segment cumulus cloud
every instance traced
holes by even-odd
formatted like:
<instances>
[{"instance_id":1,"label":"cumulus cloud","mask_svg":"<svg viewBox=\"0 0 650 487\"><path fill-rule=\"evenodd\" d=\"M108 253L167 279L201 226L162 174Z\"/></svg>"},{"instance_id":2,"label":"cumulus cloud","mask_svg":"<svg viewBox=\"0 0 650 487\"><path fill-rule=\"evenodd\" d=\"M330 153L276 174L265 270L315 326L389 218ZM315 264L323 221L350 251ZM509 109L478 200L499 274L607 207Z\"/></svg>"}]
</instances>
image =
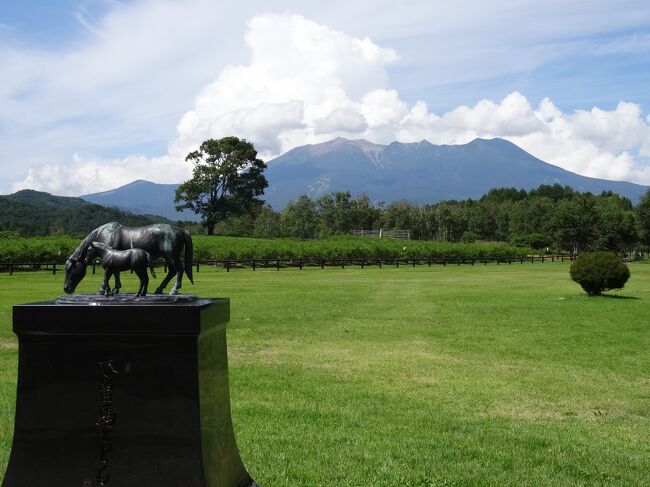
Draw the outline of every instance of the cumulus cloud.
<instances>
[{"instance_id":1,"label":"cumulus cloud","mask_svg":"<svg viewBox=\"0 0 650 487\"><path fill-rule=\"evenodd\" d=\"M87 159L75 153L71 162L65 165L47 164L36 169L29 169L27 177L23 181L13 184L13 191L24 189L34 189L47 191L59 195L82 195L115 188L143 178L155 179L158 183L177 183L187 178L191 171L190 165L168 156L153 158L137 155L115 160L107 160Z\"/></svg>"},{"instance_id":2,"label":"cumulus cloud","mask_svg":"<svg viewBox=\"0 0 650 487\"><path fill-rule=\"evenodd\" d=\"M388 80L386 66L398 58L393 50L380 47L368 39L357 39L296 15L263 14L255 17L249 22L245 40L251 51L251 61L249 65L228 67L196 97L194 108L183 116L178 126L178 134L172 150L183 152L209 137L220 137L234 133L253 141L263 154L274 155L289 149L297 142L326 140L332 133L345 134L358 134L367 124L362 113L362 98L379 89L384 88Z\"/></svg>"},{"instance_id":3,"label":"cumulus cloud","mask_svg":"<svg viewBox=\"0 0 650 487\"><path fill-rule=\"evenodd\" d=\"M380 46L367 38L357 38L297 15L283 14L261 14L253 17L247 25L245 42L251 54L249 63L227 66L195 97L194 106L181 117L166 156L152 159L138 156L113 161L78 158L70 166L51 165L32 170L25 180L14 185L14 189L30 187L66 194L77 194L111 188L140 177L166 183L182 181L190 174L191 167L184 160L185 155L207 138L234 135L251 140L266 159L300 145L322 142L337 136L366 139L378 143L388 143L394 140L409 142L425 139L438 144L462 144L478 137L501 137L512 141L543 160L588 176L650 183L650 121L637 104L622 102L613 110L595 108L565 113L547 98L535 106L521 93L514 92L499 100L481 100L471 106L459 106L440 115L431 112L424 101L407 102L389 84L388 68L399 59L394 50Z\"/></svg>"}]
</instances>

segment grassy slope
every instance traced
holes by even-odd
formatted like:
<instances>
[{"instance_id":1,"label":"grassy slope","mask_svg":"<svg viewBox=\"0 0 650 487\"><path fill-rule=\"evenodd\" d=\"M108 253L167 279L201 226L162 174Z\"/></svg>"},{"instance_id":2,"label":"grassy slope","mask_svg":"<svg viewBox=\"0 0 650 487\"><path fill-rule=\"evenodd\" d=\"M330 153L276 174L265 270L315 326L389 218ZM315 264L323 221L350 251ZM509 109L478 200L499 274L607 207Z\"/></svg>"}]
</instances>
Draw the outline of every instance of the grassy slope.
<instances>
[{"instance_id":1,"label":"grassy slope","mask_svg":"<svg viewBox=\"0 0 650 487\"><path fill-rule=\"evenodd\" d=\"M650 354L650 266L634 265L627 288L608 297L588 299L568 277L568 264L548 263L456 267L261 271L239 270L228 273L202 268L196 286L183 289L208 296L229 296L232 300L232 319L229 331L233 416L243 458L254 478L263 486L316 485L320 486L541 485L650 485ZM43 273L0 275L0 467L3 471L9 449L15 385L16 350L10 329L10 306L14 303L47 299L57 294L63 277ZM95 290L100 276L88 276L79 292Z\"/></svg>"}]
</instances>

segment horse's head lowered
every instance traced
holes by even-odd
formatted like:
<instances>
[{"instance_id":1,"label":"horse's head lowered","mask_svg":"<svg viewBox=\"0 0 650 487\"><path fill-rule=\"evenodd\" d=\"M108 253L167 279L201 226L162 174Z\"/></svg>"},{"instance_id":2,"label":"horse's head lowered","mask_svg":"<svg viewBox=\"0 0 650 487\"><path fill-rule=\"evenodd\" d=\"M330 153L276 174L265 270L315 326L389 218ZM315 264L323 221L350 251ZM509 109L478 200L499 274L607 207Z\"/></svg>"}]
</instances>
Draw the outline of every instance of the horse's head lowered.
<instances>
[{"instance_id":1,"label":"horse's head lowered","mask_svg":"<svg viewBox=\"0 0 650 487\"><path fill-rule=\"evenodd\" d=\"M86 273L87 264L85 259L79 259L71 257L65 262L65 272L64 291L69 294L74 292L80 281L85 277Z\"/></svg>"}]
</instances>

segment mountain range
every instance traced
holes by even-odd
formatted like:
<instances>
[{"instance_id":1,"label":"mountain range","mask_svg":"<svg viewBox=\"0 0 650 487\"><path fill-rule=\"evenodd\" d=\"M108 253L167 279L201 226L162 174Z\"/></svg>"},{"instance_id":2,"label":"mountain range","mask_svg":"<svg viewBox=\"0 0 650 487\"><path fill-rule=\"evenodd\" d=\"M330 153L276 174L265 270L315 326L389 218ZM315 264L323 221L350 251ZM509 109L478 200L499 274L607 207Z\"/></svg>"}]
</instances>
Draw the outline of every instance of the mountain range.
<instances>
[{"instance_id":1,"label":"mountain range","mask_svg":"<svg viewBox=\"0 0 650 487\"><path fill-rule=\"evenodd\" d=\"M162 217L154 215L137 215L114 208L107 208L103 206L87 202L79 198L56 196L48 193L31 190L22 190L10 195L0 196L0 231L16 232L24 236L43 235L62 233L77 235L86 235L93 229L105 223L112 221L117 221L130 226L138 226L150 224L166 220Z\"/></svg>"},{"instance_id":2,"label":"mountain range","mask_svg":"<svg viewBox=\"0 0 650 487\"><path fill-rule=\"evenodd\" d=\"M649 187L623 181L611 181L582 176L542 161L510 142L502 139L476 139L464 145L434 145L429 142L376 144L363 140L352 140L338 138L328 142L297 147L269 162L265 174L269 183L263 199L275 209L280 210L291 200L295 200L303 193L315 198L333 191L350 191L353 196L365 194L374 202L390 202L405 199L417 204L434 203L441 200L479 198L492 188L507 187L530 190L542 184L569 186L576 191L598 193L612 191L629 198L636 203ZM174 191L177 185L153 183L140 180L110 191L82 196L84 200L133 212L160 214L172 220L197 218L191 212L177 213L173 206Z\"/></svg>"},{"instance_id":3,"label":"mountain range","mask_svg":"<svg viewBox=\"0 0 650 487\"><path fill-rule=\"evenodd\" d=\"M179 184L160 184L142 180L137 180L113 190L80 196L83 200L108 207L116 207L122 210L137 214L156 214L172 220L199 220L198 216L187 210L177 212L174 205L175 191Z\"/></svg>"}]
</instances>

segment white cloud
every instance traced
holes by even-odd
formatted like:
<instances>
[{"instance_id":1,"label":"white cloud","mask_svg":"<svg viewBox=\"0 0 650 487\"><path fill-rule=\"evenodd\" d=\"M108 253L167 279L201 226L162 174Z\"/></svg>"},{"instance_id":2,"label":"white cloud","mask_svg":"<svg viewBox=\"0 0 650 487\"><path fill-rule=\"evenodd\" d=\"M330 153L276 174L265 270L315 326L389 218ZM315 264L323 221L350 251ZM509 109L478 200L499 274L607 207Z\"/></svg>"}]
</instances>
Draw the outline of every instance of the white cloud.
<instances>
[{"instance_id":1,"label":"white cloud","mask_svg":"<svg viewBox=\"0 0 650 487\"><path fill-rule=\"evenodd\" d=\"M536 107L521 93L513 92L499 101L482 100L472 106L460 106L440 115L431 112L424 101L408 102L389 86L388 67L399 60L394 50L382 47L367 38L357 38L297 15L285 14L261 14L253 17L248 24L244 41L251 53L249 63L228 65L195 97L194 106L181 117L166 156L155 158L136 156L117 160L78 158L71 164L52 164L32 169L25 180L15 184L13 189L31 187L61 194L79 194L107 189L141 178L165 182L178 182L189 176L190 168L183 158L206 138L234 135L252 140L264 158L277 155L299 145L321 142L337 136L367 139L381 144L397 140L408 142L427 139L434 143L452 144L465 143L477 137L501 137L511 140L541 159L584 175L649 183L650 127L638 104L621 102L614 110L592 109L564 113L547 98Z\"/></svg>"},{"instance_id":2,"label":"white cloud","mask_svg":"<svg viewBox=\"0 0 650 487\"><path fill-rule=\"evenodd\" d=\"M364 122L360 107L369 106L360 100L386 85L388 77L385 67L398 58L393 50L381 48L368 39L357 39L296 15L260 14L250 21L245 40L252 53L250 65L228 67L196 97L194 109L185 114L178 126L178 134L171 150L182 153L209 137L220 137L234 134L254 141L259 151L267 155L274 155L287 150L301 137L303 141L323 141L332 133L358 133ZM397 93L390 92L387 96L398 99Z\"/></svg>"},{"instance_id":3,"label":"white cloud","mask_svg":"<svg viewBox=\"0 0 650 487\"><path fill-rule=\"evenodd\" d=\"M105 160L87 159L75 154L71 163L64 165L55 165L47 164L36 169L30 169L27 176L24 180L14 184L12 190L17 191L23 189L38 189L61 195L82 195L115 188L129 183L137 179L141 179L151 175L153 169L156 174L155 180L160 183L177 183L187 178L191 171L191 165L168 156L153 158L137 155L115 160Z\"/></svg>"}]
</instances>

